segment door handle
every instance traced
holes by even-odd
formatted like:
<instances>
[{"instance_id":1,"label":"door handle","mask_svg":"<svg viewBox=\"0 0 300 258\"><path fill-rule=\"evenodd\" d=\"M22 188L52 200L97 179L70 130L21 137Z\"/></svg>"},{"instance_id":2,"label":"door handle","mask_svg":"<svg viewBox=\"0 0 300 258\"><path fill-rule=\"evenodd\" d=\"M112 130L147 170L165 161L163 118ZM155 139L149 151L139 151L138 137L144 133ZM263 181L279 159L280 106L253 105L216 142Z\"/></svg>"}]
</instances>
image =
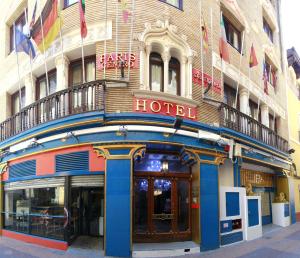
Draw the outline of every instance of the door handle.
<instances>
[{"instance_id":1,"label":"door handle","mask_svg":"<svg viewBox=\"0 0 300 258\"><path fill-rule=\"evenodd\" d=\"M174 215L175 214L167 214L163 213L161 214L152 214L152 219L163 220L168 220L173 219Z\"/></svg>"}]
</instances>

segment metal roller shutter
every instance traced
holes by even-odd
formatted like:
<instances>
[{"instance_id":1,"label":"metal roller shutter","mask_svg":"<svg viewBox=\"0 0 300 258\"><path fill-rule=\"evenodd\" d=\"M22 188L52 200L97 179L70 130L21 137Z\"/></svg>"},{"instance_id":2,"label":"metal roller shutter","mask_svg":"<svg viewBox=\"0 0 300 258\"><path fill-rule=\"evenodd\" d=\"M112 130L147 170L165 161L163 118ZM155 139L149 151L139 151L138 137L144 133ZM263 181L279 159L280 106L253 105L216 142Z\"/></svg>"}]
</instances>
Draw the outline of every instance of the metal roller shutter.
<instances>
[{"instance_id":1,"label":"metal roller shutter","mask_svg":"<svg viewBox=\"0 0 300 258\"><path fill-rule=\"evenodd\" d=\"M87 175L83 176L72 176L71 179L71 186L74 187L103 187L104 185L104 175Z\"/></svg>"},{"instance_id":2,"label":"metal roller shutter","mask_svg":"<svg viewBox=\"0 0 300 258\"><path fill-rule=\"evenodd\" d=\"M4 185L4 190L14 190L30 188L42 188L53 187L64 186L65 181L65 177L50 177L52 178L48 178L29 180L21 181L6 183Z\"/></svg>"}]
</instances>

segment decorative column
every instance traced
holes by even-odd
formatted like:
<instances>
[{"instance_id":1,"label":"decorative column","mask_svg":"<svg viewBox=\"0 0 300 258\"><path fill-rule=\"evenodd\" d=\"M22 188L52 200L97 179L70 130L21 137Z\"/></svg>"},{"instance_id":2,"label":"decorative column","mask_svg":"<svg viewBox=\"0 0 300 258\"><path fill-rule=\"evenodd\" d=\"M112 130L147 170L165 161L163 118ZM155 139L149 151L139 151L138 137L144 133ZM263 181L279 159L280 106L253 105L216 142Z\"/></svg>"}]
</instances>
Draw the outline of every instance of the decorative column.
<instances>
[{"instance_id":1,"label":"decorative column","mask_svg":"<svg viewBox=\"0 0 300 258\"><path fill-rule=\"evenodd\" d=\"M132 169L133 155L137 149L144 148L144 145L115 145L93 146L98 155L105 157L106 161L105 182L105 237L104 235L105 242L104 244L105 256L127 257L131 257L132 247L132 187L132 179L133 173Z\"/></svg>"},{"instance_id":2,"label":"decorative column","mask_svg":"<svg viewBox=\"0 0 300 258\"><path fill-rule=\"evenodd\" d=\"M0 116L0 121L4 121L11 116L11 97L9 93L5 92L4 92L0 94L0 111L1 109Z\"/></svg>"},{"instance_id":3,"label":"decorative column","mask_svg":"<svg viewBox=\"0 0 300 258\"><path fill-rule=\"evenodd\" d=\"M193 56L189 56L188 58L188 62L186 68L187 69L186 76L186 97L190 99L192 99L192 70Z\"/></svg>"},{"instance_id":4,"label":"decorative column","mask_svg":"<svg viewBox=\"0 0 300 258\"><path fill-rule=\"evenodd\" d=\"M248 115L249 113L249 105L248 90L246 89L241 89L240 94L239 92L240 107L240 111L243 113Z\"/></svg>"},{"instance_id":5,"label":"decorative column","mask_svg":"<svg viewBox=\"0 0 300 258\"><path fill-rule=\"evenodd\" d=\"M144 89L146 90L150 90L150 82L151 84L150 79L150 55L152 50L152 46L150 45L146 45L145 50L146 54L145 63L145 67L144 72L143 70L145 80L144 83Z\"/></svg>"},{"instance_id":6,"label":"decorative column","mask_svg":"<svg viewBox=\"0 0 300 258\"><path fill-rule=\"evenodd\" d=\"M219 182L218 169L219 165L223 163L225 158L220 155L216 156L204 154L199 154L200 162L200 207L201 241L201 245L200 247L201 251L206 251L215 249L219 248L220 244L219 217Z\"/></svg>"},{"instance_id":7,"label":"decorative column","mask_svg":"<svg viewBox=\"0 0 300 258\"><path fill-rule=\"evenodd\" d=\"M181 71L180 78L181 79L180 84L181 84L180 86L181 96L185 97L188 91L187 87L188 87L186 75L186 68L188 60L189 59L185 56L182 56L181 59L180 66L181 64L180 71Z\"/></svg>"},{"instance_id":8,"label":"decorative column","mask_svg":"<svg viewBox=\"0 0 300 258\"><path fill-rule=\"evenodd\" d=\"M31 73L30 73L26 75L24 79L25 89L25 106L27 106L35 102L36 92L36 86L35 88L36 82L36 77L32 75L31 77Z\"/></svg>"},{"instance_id":9,"label":"decorative column","mask_svg":"<svg viewBox=\"0 0 300 258\"><path fill-rule=\"evenodd\" d=\"M169 62L171 57L168 50L167 50L162 54L162 58L164 63L164 92L167 92L167 90L169 82Z\"/></svg>"},{"instance_id":10,"label":"decorative column","mask_svg":"<svg viewBox=\"0 0 300 258\"><path fill-rule=\"evenodd\" d=\"M140 56L140 89L145 90L146 90L145 76L145 72L149 73L149 71L146 71L145 68L145 61L147 57L146 56L145 49L145 45L142 41L139 46Z\"/></svg>"},{"instance_id":11,"label":"decorative column","mask_svg":"<svg viewBox=\"0 0 300 258\"><path fill-rule=\"evenodd\" d=\"M69 60L64 54L63 58L62 55L60 55L56 57L55 62L56 66L57 82L57 86L56 91L60 91L68 88L69 84L69 80L68 76L69 72Z\"/></svg>"},{"instance_id":12,"label":"decorative column","mask_svg":"<svg viewBox=\"0 0 300 258\"><path fill-rule=\"evenodd\" d=\"M268 106L266 104L262 104L264 105L261 105L261 120L262 124L268 127L269 127L269 113Z\"/></svg>"}]
</instances>

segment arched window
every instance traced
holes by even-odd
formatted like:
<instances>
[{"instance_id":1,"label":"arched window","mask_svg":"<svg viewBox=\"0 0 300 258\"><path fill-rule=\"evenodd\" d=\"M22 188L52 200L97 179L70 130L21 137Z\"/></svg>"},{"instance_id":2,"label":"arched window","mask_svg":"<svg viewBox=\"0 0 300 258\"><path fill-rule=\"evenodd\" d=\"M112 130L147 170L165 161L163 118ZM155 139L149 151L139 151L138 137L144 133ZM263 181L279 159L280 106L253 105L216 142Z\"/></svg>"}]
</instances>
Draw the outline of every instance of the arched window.
<instances>
[{"instance_id":1,"label":"arched window","mask_svg":"<svg viewBox=\"0 0 300 258\"><path fill-rule=\"evenodd\" d=\"M180 96L181 95L180 90L180 63L177 59L172 57L169 62L169 73L168 78L169 76L169 80L167 88L167 92L172 94Z\"/></svg>"},{"instance_id":2,"label":"arched window","mask_svg":"<svg viewBox=\"0 0 300 258\"><path fill-rule=\"evenodd\" d=\"M159 91L163 92L164 90L164 84L163 86L164 78L164 71L163 66L164 68L163 61L160 54L154 52L150 54L150 90L155 91Z\"/></svg>"}]
</instances>

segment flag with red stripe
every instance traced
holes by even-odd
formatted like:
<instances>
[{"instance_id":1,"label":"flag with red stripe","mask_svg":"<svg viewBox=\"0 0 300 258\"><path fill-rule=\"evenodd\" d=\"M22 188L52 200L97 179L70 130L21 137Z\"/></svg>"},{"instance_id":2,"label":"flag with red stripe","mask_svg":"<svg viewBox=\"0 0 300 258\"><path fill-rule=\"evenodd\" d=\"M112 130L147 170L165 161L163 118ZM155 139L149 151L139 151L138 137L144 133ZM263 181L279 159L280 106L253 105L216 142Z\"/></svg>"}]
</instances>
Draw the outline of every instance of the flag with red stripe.
<instances>
[{"instance_id":1,"label":"flag with red stripe","mask_svg":"<svg viewBox=\"0 0 300 258\"><path fill-rule=\"evenodd\" d=\"M224 22L222 14L221 17L220 23L221 29L221 31L219 45L220 58L229 63L230 62L229 55L228 45L226 36L226 32Z\"/></svg>"},{"instance_id":2,"label":"flag with red stripe","mask_svg":"<svg viewBox=\"0 0 300 258\"><path fill-rule=\"evenodd\" d=\"M85 17L85 0L79 0L79 5L80 21L81 37L84 38L87 36L87 27Z\"/></svg>"},{"instance_id":3,"label":"flag with red stripe","mask_svg":"<svg viewBox=\"0 0 300 258\"><path fill-rule=\"evenodd\" d=\"M249 66L250 68L254 67L258 65L258 63L255 51L253 44L252 44L250 53Z\"/></svg>"}]
</instances>

